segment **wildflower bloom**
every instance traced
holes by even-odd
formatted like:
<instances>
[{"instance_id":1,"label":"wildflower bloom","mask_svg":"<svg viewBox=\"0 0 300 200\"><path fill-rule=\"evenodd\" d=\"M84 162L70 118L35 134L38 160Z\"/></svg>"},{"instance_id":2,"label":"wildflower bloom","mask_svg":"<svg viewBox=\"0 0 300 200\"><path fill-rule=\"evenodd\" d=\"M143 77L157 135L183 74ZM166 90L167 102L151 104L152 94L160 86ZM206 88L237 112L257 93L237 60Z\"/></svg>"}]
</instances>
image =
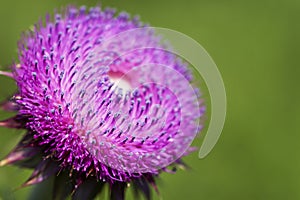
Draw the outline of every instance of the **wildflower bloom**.
<instances>
[{"instance_id":1,"label":"wildflower bloom","mask_svg":"<svg viewBox=\"0 0 300 200\"><path fill-rule=\"evenodd\" d=\"M131 19L125 12L115 16L114 10L108 9L92 8L88 11L82 6L79 10L73 7L68 8L65 15L55 14L53 21L48 15L44 26L41 22L33 31L24 35L19 44L19 63L12 66L12 73L4 72L0 73L12 77L16 82L18 90L11 100L0 105L3 110L18 112L15 117L0 122L1 126L26 129L27 133L16 147L0 164L13 164L34 169L33 174L23 186L39 183L51 176L55 176L55 198L64 198L71 194L74 199L91 199L99 193L105 183L109 183L111 190L111 199L124 199L124 194L127 183L131 183L138 193L141 192L150 200L149 184L155 187L155 178L161 171L169 171L168 166L184 165L179 158L189 151L188 147L199 130L198 121L203 113L203 106L199 107L198 100L194 88L190 86L192 76L186 65L179 58L168 51L157 36L136 18ZM69 190L62 191L66 184L70 184Z\"/></svg>"}]
</instances>

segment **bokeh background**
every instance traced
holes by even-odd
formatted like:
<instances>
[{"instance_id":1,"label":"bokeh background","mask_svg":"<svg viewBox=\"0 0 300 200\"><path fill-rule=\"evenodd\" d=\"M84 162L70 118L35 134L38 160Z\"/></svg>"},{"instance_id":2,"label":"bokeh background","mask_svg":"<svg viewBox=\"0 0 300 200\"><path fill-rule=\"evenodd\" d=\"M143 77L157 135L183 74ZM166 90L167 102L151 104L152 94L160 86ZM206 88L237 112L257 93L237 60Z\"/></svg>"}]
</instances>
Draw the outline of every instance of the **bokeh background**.
<instances>
[{"instance_id":1,"label":"bokeh background","mask_svg":"<svg viewBox=\"0 0 300 200\"><path fill-rule=\"evenodd\" d=\"M255 0L251 1L239 0L187 0L151 0L146 1L136 0L102 0L101 5L116 8L120 11L124 10L132 14L139 14L142 20L156 26L169 28L180 31L192 37L205 47L218 66L225 83L228 99L228 107L227 118L224 130L218 143L208 157L202 160L198 159L197 152L189 156L184 160L193 168L189 171L179 171L174 175L165 173L159 183L161 198L166 200L179 200L184 199L195 200L258 199L265 200L300 199L300 134L299 127L300 119L299 90L300 68L299 64L300 52L300 0ZM101 2L93 0L70 1L64 0L12 0L8 1L0 0L0 64L4 70L17 58L17 42L23 32L47 13L53 13L54 8L60 8L70 3L77 5L95 5ZM30 199L31 188L17 189L30 174L30 170L23 170L10 166L0 168L0 199ZM0 127L0 158L4 157L20 138L23 132ZM16 88L13 80L0 76L0 101L4 100L11 95ZM0 119L7 118L8 114L0 111ZM203 135L195 143L200 146ZM51 189L39 190L47 194ZM157 195L153 194L156 199L161 199ZM204 94L204 98L208 98L208 94Z\"/></svg>"}]
</instances>

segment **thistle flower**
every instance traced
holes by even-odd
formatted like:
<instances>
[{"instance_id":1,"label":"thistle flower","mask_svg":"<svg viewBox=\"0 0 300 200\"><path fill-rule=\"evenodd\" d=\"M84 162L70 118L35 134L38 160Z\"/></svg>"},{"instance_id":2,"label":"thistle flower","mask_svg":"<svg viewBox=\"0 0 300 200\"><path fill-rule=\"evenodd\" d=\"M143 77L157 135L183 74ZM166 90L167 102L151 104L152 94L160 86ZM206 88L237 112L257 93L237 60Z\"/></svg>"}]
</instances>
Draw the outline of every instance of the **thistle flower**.
<instances>
[{"instance_id":1,"label":"thistle flower","mask_svg":"<svg viewBox=\"0 0 300 200\"><path fill-rule=\"evenodd\" d=\"M1 165L11 164L34 169L32 175L23 185L26 186L39 183L50 177L55 175L54 199L63 199L70 195L75 199L93 199L101 190L106 182L110 187L111 199L124 199L125 190L129 182L134 187L136 192L144 194L146 199L150 199L150 184L156 189L155 178L163 171L172 172L169 168L184 165L180 158L189 152L189 145L200 129L197 123L203 112L203 106L199 107L198 96L194 95L195 89L190 86L192 76L186 65L176 56L168 51L154 32L136 18L131 19L126 13L115 14L113 9L102 10L97 7L87 11L85 7L77 8L69 7L64 15L55 14L54 19L47 15L44 26L42 22L30 32L25 34L19 44L19 64L12 65L12 72L0 72L3 75L13 77L19 89L10 100L1 105L2 109L17 112L16 116L0 122L1 126L28 130L16 147L0 164Z\"/></svg>"}]
</instances>

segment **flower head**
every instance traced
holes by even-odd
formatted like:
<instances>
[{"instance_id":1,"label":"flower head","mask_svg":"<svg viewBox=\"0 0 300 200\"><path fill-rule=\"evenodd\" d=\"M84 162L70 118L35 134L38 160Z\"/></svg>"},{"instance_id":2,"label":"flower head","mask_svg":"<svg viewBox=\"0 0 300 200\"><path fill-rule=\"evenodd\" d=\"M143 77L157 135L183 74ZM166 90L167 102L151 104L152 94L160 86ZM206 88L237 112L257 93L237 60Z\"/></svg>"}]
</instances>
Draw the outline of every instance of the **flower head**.
<instances>
[{"instance_id":1,"label":"flower head","mask_svg":"<svg viewBox=\"0 0 300 200\"><path fill-rule=\"evenodd\" d=\"M88 12L84 6L79 9L72 7L63 15L55 14L53 21L48 15L45 24L36 25L34 30L23 37L19 44L19 64L13 65L12 74L6 73L14 78L19 89L10 101L1 105L3 109L17 111L17 116L1 122L0 125L17 128L25 128L27 132L22 140L1 164L16 164L23 167L31 167L35 169L31 177L24 185L29 185L38 183L53 175L58 179L56 187L71 181L71 191L74 198L88 199L100 192L104 183L110 183L112 199L123 199L125 187L130 181L149 198L149 184L155 185L154 178L162 171L167 171L168 166L181 163L180 157L187 152L189 146L199 129L197 121L202 114L194 88L190 86L192 77L186 65L175 55L169 52L151 28L144 25L136 18L131 19L125 12L115 16L114 10L109 9L91 8Z\"/></svg>"}]
</instances>

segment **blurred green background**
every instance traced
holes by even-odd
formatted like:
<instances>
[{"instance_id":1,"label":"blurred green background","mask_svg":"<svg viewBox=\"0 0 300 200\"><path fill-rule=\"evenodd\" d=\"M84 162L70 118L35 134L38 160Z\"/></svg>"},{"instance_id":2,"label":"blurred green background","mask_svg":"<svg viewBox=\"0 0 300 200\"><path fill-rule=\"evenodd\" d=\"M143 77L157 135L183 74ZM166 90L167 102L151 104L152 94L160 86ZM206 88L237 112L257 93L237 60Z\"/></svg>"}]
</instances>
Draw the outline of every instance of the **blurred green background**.
<instances>
[{"instance_id":1,"label":"blurred green background","mask_svg":"<svg viewBox=\"0 0 300 200\"><path fill-rule=\"evenodd\" d=\"M159 186L162 198L166 200L176 200L187 199L191 200L260 199L292 199L300 199L300 137L299 124L300 120L299 91L300 68L299 64L300 52L300 0L255 0L251 1L235 0L195 0L191 1L175 0L150 0L146 1L138 0L102 0L102 6L116 7L119 11L124 10L132 14L139 14L142 20L156 26L174 29L182 32L192 37L205 47L216 63L223 76L228 96L228 107L227 118L224 130L218 143L211 154L203 160L199 160L196 152L184 160L192 167L192 171L179 171L175 175L163 174ZM99 1L91 0L87 1L45 0L6 1L0 0L0 65L7 68L13 60L17 59L17 42L22 32L28 28L47 13L70 3L80 5L97 5ZM14 190L29 176L30 172L11 166L0 168L0 199L27 199L31 188L20 189ZM21 137L22 132L0 127L0 158L3 158ZM0 77L0 101L4 100L13 93L16 88L13 81L5 77ZM0 120L9 115L0 110ZM155 199L159 199L155 194Z\"/></svg>"}]
</instances>

